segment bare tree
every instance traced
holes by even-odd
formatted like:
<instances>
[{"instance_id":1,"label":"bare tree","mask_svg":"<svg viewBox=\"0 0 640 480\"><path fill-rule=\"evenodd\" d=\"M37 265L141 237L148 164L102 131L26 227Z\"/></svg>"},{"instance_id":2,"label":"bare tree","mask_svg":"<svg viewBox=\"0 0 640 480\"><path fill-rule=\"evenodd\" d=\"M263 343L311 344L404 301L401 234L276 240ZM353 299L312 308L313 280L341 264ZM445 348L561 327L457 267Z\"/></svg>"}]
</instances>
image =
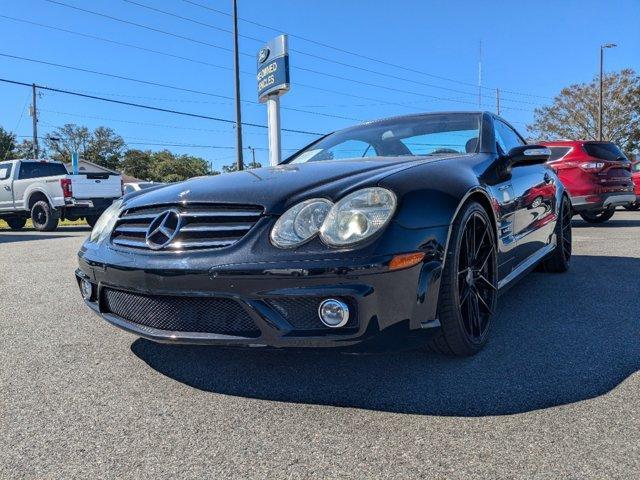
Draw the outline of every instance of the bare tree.
<instances>
[{"instance_id":1,"label":"bare tree","mask_svg":"<svg viewBox=\"0 0 640 480\"><path fill-rule=\"evenodd\" d=\"M590 84L576 84L565 88L555 97L552 105L536 108L534 112L534 121L528 128L532 137L542 140L563 138L568 139L596 140L598 133L598 109L599 79L595 78ZM614 142L627 152L631 152L640 146L640 77L630 68L621 71L605 75L603 93L604 100L603 117L603 139Z\"/></svg>"}]
</instances>

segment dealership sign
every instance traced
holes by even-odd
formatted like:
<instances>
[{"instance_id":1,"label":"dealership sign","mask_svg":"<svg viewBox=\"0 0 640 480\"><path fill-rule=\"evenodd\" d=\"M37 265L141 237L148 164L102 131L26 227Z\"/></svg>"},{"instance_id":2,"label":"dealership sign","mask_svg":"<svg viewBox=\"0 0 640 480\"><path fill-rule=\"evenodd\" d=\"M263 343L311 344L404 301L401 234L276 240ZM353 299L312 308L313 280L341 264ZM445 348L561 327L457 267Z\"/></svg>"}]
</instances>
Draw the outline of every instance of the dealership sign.
<instances>
[{"instance_id":1,"label":"dealership sign","mask_svg":"<svg viewBox=\"0 0 640 480\"><path fill-rule=\"evenodd\" d=\"M264 47L259 50L257 57L257 75L258 97L261 102L265 102L270 96L276 95L281 95L290 89L289 65L288 44L286 35L280 35L267 43Z\"/></svg>"}]
</instances>

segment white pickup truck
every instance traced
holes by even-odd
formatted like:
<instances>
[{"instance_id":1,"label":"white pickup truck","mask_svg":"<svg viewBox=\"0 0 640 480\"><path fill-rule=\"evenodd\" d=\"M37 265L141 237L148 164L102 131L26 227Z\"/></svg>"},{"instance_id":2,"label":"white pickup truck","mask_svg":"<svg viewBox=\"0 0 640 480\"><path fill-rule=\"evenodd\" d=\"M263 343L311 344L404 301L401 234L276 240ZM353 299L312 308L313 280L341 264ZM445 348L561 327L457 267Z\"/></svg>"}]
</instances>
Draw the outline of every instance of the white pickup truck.
<instances>
[{"instance_id":1,"label":"white pickup truck","mask_svg":"<svg viewBox=\"0 0 640 480\"><path fill-rule=\"evenodd\" d=\"M56 229L60 219L77 220L84 217L89 225L93 226L102 212L117 198L122 197L122 181L120 175L108 173L84 173L70 176L64 163L48 160L10 160L0 162L0 219L6 221L11 229L16 230L23 228L28 218L32 220L35 229L41 231L52 231Z\"/></svg>"}]
</instances>

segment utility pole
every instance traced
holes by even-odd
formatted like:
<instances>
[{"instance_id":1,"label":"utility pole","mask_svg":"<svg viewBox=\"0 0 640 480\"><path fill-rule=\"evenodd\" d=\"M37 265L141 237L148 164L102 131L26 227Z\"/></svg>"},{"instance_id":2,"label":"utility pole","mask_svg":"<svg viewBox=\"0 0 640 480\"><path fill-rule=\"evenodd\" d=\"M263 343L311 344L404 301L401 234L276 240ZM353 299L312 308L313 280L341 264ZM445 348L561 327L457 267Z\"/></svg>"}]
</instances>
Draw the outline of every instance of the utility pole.
<instances>
[{"instance_id":1,"label":"utility pole","mask_svg":"<svg viewBox=\"0 0 640 480\"><path fill-rule=\"evenodd\" d=\"M603 140L603 77L604 69L603 65L604 61L604 49L617 47L617 45L613 43L609 43L600 46L600 60L599 91L599 110L598 133L598 140L601 141Z\"/></svg>"},{"instance_id":2,"label":"utility pole","mask_svg":"<svg viewBox=\"0 0 640 480\"><path fill-rule=\"evenodd\" d=\"M496 111L497 115L500 115L500 93L499 88L496 88Z\"/></svg>"},{"instance_id":3,"label":"utility pole","mask_svg":"<svg viewBox=\"0 0 640 480\"><path fill-rule=\"evenodd\" d=\"M37 159L39 154L38 142L37 125L38 119L36 99L37 97L36 85L32 83L32 97L31 114L32 118L33 140L33 154L35 159Z\"/></svg>"},{"instance_id":4,"label":"utility pole","mask_svg":"<svg viewBox=\"0 0 640 480\"><path fill-rule=\"evenodd\" d=\"M251 167L254 168L255 168L256 163L255 156L255 148L248 146L247 148L251 151L252 155L252 162Z\"/></svg>"},{"instance_id":5,"label":"utility pole","mask_svg":"<svg viewBox=\"0 0 640 480\"><path fill-rule=\"evenodd\" d=\"M480 110L482 110L482 40L480 40L479 46L479 50L478 73L478 105Z\"/></svg>"},{"instance_id":6,"label":"utility pole","mask_svg":"<svg viewBox=\"0 0 640 480\"><path fill-rule=\"evenodd\" d=\"M244 166L243 161L242 132L240 92L239 63L238 27L237 0L232 0L233 8L234 38L234 63L235 85L235 99L236 119L237 161L237 167L238 171L243 170Z\"/></svg>"}]
</instances>

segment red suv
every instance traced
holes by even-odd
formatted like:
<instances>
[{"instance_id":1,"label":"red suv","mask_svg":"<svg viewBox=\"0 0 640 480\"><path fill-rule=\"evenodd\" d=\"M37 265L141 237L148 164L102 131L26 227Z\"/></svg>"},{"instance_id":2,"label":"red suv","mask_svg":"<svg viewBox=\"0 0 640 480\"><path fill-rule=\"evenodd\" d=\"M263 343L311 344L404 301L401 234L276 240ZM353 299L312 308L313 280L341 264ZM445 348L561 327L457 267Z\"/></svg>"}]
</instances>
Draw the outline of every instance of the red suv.
<instances>
[{"instance_id":1,"label":"red suv","mask_svg":"<svg viewBox=\"0 0 640 480\"><path fill-rule=\"evenodd\" d=\"M628 210L640 210L640 159L637 159L632 165L631 169L632 171L632 178L635 185L636 202L632 204L623 207Z\"/></svg>"},{"instance_id":2,"label":"red suv","mask_svg":"<svg viewBox=\"0 0 640 480\"><path fill-rule=\"evenodd\" d=\"M637 201L631 174L631 164L622 152L614 143L595 141L563 141L540 142L551 149L552 154L548 163L556 172L570 194L573 208L585 221L592 223L601 223L606 221L614 215L616 206L628 206Z\"/></svg>"}]
</instances>

